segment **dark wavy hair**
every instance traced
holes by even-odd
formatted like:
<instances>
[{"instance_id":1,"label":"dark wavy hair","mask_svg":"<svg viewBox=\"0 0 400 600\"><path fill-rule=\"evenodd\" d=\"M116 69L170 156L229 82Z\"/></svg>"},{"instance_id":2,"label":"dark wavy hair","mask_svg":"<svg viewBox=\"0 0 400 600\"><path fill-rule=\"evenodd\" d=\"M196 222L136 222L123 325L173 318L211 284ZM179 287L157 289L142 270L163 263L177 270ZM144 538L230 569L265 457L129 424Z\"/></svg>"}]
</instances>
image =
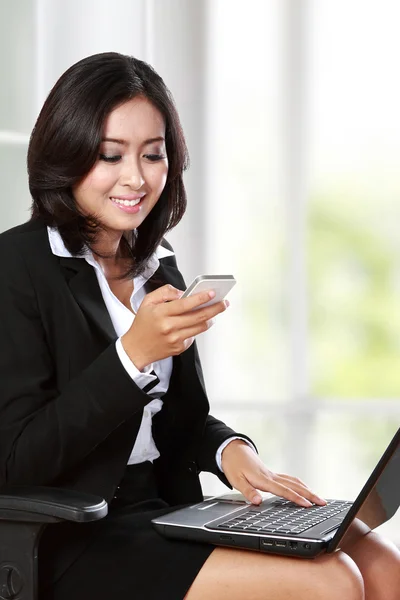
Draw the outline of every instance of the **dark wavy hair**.
<instances>
[{"instance_id":1,"label":"dark wavy hair","mask_svg":"<svg viewBox=\"0 0 400 600\"><path fill-rule=\"evenodd\" d=\"M53 87L43 106L31 135L27 159L30 192L32 197L32 219L42 219L48 226L57 227L68 250L73 254L82 254L85 246L92 247L102 226L95 216L84 215L76 204L72 191L73 187L88 174L98 158L105 119L114 108L137 96L145 97L157 108L164 117L166 128L166 149L169 162L169 168L165 188L151 212L137 229L130 243L123 237L123 255L127 257L129 266L122 277L130 277L143 272L146 263L166 232L171 229L181 220L186 208L186 193L182 177L183 171L188 167L189 157L180 121L172 96L161 78L150 65L133 57L111 52L90 56L76 63L63 74Z\"/></svg>"}]
</instances>

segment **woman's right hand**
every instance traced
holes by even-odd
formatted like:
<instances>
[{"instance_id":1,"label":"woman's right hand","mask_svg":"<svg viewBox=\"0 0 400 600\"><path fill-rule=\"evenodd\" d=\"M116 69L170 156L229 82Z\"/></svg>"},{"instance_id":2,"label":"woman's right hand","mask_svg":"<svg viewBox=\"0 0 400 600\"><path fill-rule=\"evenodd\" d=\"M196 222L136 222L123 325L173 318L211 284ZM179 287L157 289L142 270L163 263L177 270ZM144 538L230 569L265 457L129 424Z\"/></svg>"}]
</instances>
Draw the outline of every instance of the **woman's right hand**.
<instances>
[{"instance_id":1,"label":"woman's right hand","mask_svg":"<svg viewBox=\"0 0 400 600\"><path fill-rule=\"evenodd\" d=\"M146 295L129 330L121 339L124 350L139 371L149 364L167 357L178 355L190 347L196 335L205 331L211 326L213 317L225 310L229 304L227 301L222 301L206 307L201 307L216 295L214 291L198 293L183 299L179 298L183 292L170 285L165 285Z\"/></svg>"}]
</instances>

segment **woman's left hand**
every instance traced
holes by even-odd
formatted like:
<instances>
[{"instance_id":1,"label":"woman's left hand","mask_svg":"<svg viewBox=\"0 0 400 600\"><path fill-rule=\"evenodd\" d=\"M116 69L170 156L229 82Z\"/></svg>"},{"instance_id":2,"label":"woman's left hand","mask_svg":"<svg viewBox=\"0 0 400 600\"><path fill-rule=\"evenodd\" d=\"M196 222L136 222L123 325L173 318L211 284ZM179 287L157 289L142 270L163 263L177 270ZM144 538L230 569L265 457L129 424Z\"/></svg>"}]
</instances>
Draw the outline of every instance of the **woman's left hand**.
<instances>
[{"instance_id":1,"label":"woman's left hand","mask_svg":"<svg viewBox=\"0 0 400 600\"><path fill-rule=\"evenodd\" d=\"M222 469L230 484L237 490L243 494L247 500L254 504L259 504L263 501L257 490L268 492L287 499L305 507L310 507L312 503L325 505L326 501L315 494L299 479L285 474L274 473L265 466L259 457L247 443L241 440L232 440L225 448L222 453Z\"/></svg>"}]
</instances>

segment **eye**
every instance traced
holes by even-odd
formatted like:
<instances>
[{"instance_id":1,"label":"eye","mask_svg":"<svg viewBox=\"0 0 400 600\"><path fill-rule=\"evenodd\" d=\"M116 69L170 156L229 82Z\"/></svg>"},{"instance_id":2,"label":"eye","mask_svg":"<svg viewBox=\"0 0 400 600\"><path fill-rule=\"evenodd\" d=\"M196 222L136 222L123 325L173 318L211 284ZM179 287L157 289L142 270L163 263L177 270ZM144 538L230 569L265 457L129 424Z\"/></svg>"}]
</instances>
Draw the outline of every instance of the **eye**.
<instances>
[{"instance_id":1,"label":"eye","mask_svg":"<svg viewBox=\"0 0 400 600\"><path fill-rule=\"evenodd\" d=\"M142 156L145 156L143 157L153 162L155 162L161 160L165 158L165 156L161 154L147 154Z\"/></svg>"},{"instance_id":2,"label":"eye","mask_svg":"<svg viewBox=\"0 0 400 600\"><path fill-rule=\"evenodd\" d=\"M121 159L121 155L116 155L110 156L103 154L99 154L100 161L101 160L111 163L115 163L119 161Z\"/></svg>"}]
</instances>

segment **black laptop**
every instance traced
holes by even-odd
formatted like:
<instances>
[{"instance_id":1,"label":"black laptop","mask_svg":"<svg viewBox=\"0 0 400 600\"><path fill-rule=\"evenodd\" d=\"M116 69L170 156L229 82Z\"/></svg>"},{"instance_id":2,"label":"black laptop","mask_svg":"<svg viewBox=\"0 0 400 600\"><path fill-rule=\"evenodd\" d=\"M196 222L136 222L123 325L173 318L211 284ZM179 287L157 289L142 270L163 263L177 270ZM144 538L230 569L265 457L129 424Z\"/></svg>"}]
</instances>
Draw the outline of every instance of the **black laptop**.
<instances>
[{"instance_id":1,"label":"black laptop","mask_svg":"<svg viewBox=\"0 0 400 600\"><path fill-rule=\"evenodd\" d=\"M346 538L354 533L355 527L350 527L355 520L358 524L358 535L365 533L387 521L395 514L400 504L400 430L399 428L370 477L354 502L338 500L328 500L326 506L314 505L308 508L304 508L284 499L274 496L270 497L257 506L249 504L240 494L231 494L210 498L200 503L180 509L153 520L153 525L160 534L171 538L199 541L216 545L242 548L271 553L301 557L314 557L324 552L330 553L340 548Z\"/></svg>"}]
</instances>

